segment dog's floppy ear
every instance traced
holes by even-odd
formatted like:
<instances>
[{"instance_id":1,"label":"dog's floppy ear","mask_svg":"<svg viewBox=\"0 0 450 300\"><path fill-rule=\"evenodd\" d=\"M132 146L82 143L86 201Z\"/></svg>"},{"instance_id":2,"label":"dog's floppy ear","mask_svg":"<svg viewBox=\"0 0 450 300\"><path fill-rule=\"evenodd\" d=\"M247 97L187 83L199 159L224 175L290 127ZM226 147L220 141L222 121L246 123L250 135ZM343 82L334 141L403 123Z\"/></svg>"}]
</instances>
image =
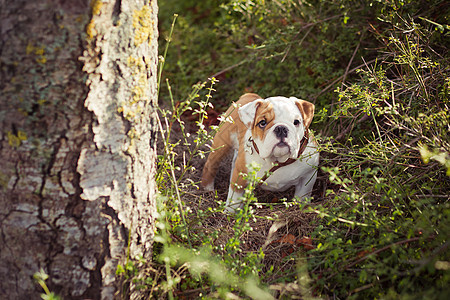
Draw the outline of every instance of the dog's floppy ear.
<instances>
[{"instance_id":1,"label":"dog's floppy ear","mask_svg":"<svg viewBox=\"0 0 450 300\"><path fill-rule=\"evenodd\" d=\"M305 128L309 128L310 123L311 124L314 114L315 105L312 103L305 100L301 100L294 97L292 97L294 100L302 115Z\"/></svg>"},{"instance_id":2,"label":"dog's floppy ear","mask_svg":"<svg viewBox=\"0 0 450 300\"><path fill-rule=\"evenodd\" d=\"M262 102L264 100L255 100L240 107L238 111L240 119L244 124L247 128L250 128L254 122L256 111L259 106Z\"/></svg>"}]
</instances>

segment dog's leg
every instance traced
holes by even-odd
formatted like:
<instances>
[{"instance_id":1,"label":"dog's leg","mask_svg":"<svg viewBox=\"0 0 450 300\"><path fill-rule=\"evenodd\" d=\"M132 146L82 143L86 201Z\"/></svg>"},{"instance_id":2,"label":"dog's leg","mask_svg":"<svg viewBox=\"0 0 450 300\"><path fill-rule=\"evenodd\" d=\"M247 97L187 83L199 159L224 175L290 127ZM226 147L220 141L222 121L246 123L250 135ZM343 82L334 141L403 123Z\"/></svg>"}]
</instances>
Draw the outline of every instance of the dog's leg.
<instances>
[{"instance_id":1,"label":"dog's leg","mask_svg":"<svg viewBox=\"0 0 450 300\"><path fill-rule=\"evenodd\" d=\"M219 148L210 153L204 167L203 171L201 184L206 191L214 191L214 180L222 159L227 156L228 152L233 148L228 144L217 145L216 146L214 142L212 146L214 150L215 147Z\"/></svg>"},{"instance_id":2,"label":"dog's leg","mask_svg":"<svg viewBox=\"0 0 450 300\"><path fill-rule=\"evenodd\" d=\"M243 195L245 186L247 185L247 182L245 181L240 173L243 171L243 165L245 165L245 154L242 153L245 151L240 151L240 152L236 150L233 158L229 189L226 204L225 210L230 213L235 213L237 209L242 209L244 205L241 199Z\"/></svg>"},{"instance_id":3,"label":"dog's leg","mask_svg":"<svg viewBox=\"0 0 450 300\"><path fill-rule=\"evenodd\" d=\"M243 191L235 190L230 185L228 193L227 201L226 202L225 211L229 213L235 213L238 209L242 209L244 205L241 199L243 195Z\"/></svg>"}]
</instances>

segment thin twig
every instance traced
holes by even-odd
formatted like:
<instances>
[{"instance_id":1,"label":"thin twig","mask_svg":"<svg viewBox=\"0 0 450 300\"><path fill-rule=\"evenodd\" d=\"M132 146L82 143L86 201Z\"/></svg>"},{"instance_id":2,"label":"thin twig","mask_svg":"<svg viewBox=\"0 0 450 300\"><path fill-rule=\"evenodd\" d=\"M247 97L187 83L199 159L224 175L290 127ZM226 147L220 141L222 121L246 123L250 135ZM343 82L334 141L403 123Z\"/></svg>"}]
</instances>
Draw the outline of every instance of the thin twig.
<instances>
[{"instance_id":1,"label":"thin twig","mask_svg":"<svg viewBox=\"0 0 450 300\"><path fill-rule=\"evenodd\" d=\"M346 68L345 72L343 76L341 88L342 90L347 76L349 72L350 67L352 64L355 56L360 47L362 40L365 34L365 32L364 30L361 34L360 39L357 45L349 62Z\"/></svg>"},{"instance_id":2,"label":"thin twig","mask_svg":"<svg viewBox=\"0 0 450 300\"><path fill-rule=\"evenodd\" d=\"M300 46L312 30L313 28L313 26L311 26L305 34L300 41L297 46ZM282 63L285 60L288 54L293 42L291 42L288 46L285 51L285 53L281 61ZM298 34L297 33L293 40L295 40Z\"/></svg>"},{"instance_id":3,"label":"thin twig","mask_svg":"<svg viewBox=\"0 0 450 300\"><path fill-rule=\"evenodd\" d=\"M241 61L222 70L210 76L210 78L216 78L221 75L241 65L249 61L247 60L249 59L245 59Z\"/></svg>"},{"instance_id":4,"label":"thin twig","mask_svg":"<svg viewBox=\"0 0 450 300\"><path fill-rule=\"evenodd\" d=\"M417 241L421 239L423 237L416 237L412 238L396 242L374 251L369 253L368 254L353 262L344 266L344 268L338 272L336 272L327 277L326 280L328 280L344 270L345 270L352 267L357 264L367 259L372 255L374 255L384 251L394 246Z\"/></svg>"},{"instance_id":5,"label":"thin twig","mask_svg":"<svg viewBox=\"0 0 450 300\"><path fill-rule=\"evenodd\" d=\"M350 131L354 128L355 124L355 123L353 123L349 125L349 126L339 133L339 135L334 139L337 141L341 139ZM368 114L364 114L356 123L356 124L362 123L363 122L367 120L370 116Z\"/></svg>"},{"instance_id":6,"label":"thin twig","mask_svg":"<svg viewBox=\"0 0 450 300\"><path fill-rule=\"evenodd\" d=\"M175 292L176 296L180 297L181 296L186 296L195 293L205 292L211 289L210 287L203 288L202 286L202 288L190 289L190 290Z\"/></svg>"},{"instance_id":7,"label":"thin twig","mask_svg":"<svg viewBox=\"0 0 450 300\"><path fill-rule=\"evenodd\" d=\"M332 82L326 87L322 90L315 96L313 101L315 102L319 96L326 92L345 77L342 75ZM364 64L359 65L354 68L351 69L347 74L353 73L355 71L361 68L362 67L366 66L366 64L369 64L374 62L378 60L378 58L367 62Z\"/></svg>"}]
</instances>

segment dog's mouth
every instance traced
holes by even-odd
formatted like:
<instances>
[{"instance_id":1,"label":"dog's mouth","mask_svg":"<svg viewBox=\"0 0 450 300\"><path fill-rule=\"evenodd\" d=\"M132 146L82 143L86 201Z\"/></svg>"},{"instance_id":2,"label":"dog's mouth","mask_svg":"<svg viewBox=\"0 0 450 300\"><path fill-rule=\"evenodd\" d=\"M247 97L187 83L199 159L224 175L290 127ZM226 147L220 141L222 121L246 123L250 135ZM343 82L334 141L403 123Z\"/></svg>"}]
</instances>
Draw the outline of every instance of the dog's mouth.
<instances>
[{"instance_id":1,"label":"dog's mouth","mask_svg":"<svg viewBox=\"0 0 450 300\"><path fill-rule=\"evenodd\" d=\"M272 155L277 158L280 158L289 154L290 154L290 149L289 145L285 142L283 141L281 141L275 145L272 150Z\"/></svg>"},{"instance_id":2,"label":"dog's mouth","mask_svg":"<svg viewBox=\"0 0 450 300\"><path fill-rule=\"evenodd\" d=\"M281 141L274 146L276 147L289 147L289 146L285 141Z\"/></svg>"}]
</instances>

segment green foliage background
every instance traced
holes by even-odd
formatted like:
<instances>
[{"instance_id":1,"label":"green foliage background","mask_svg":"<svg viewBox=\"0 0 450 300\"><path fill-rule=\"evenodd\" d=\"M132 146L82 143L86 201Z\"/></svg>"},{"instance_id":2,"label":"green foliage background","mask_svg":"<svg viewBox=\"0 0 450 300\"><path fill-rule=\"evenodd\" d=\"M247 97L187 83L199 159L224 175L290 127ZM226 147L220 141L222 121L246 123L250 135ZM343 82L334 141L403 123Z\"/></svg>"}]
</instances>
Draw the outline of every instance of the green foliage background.
<instances>
[{"instance_id":1,"label":"green foliage background","mask_svg":"<svg viewBox=\"0 0 450 300\"><path fill-rule=\"evenodd\" d=\"M279 277L280 282L301 284L301 273L311 277L308 295L326 298L398 299L406 298L449 299L450 245L449 194L450 189L449 96L449 4L445 1L382 0L376 1L289 0L267 1L261 0L193 1L166 0L160 2L161 50L166 46L174 13L179 14L164 65L163 76L170 84L170 89L161 83L160 102L183 108L194 99L204 97L221 113L244 92L255 92L264 97L279 95L300 97L316 104L316 115L312 127L320 142L322 190L318 191L312 204L294 203L306 214L317 215L311 235L316 246L307 256L307 272L300 267L294 272ZM238 259L241 247L239 238L247 229L253 208L247 208L236 220L235 236L230 237L225 250L213 247L211 241L218 232L203 236L189 229L182 197L173 197L174 191L180 191L179 182L172 180L168 170L176 168L174 163L166 164L176 144L169 147L160 159L161 173L159 180L162 194L166 197L160 209L160 244L165 248L160 257L161 263L169 269L184 261L216 267L217 259L234 275L229 280L216 278L210 273L209 280L198 275L186 288L220 286L226 290L218 289L220 297L227 298L227 292L238 290L248 297L267 296L267 290L256 288L264 283L265 274L260 264L265 253L251 253ZM173 291L178 283L170 280L172 272L166 271L166 290ZM213 81L214 89L201 89L208 77L218 78L218 82ZM236 283L235 275L245 277L252 290ZM196 113L204 118L208 104L202 104ZM195 217L196 222L209 213L201 210ZM250 191L247 195L249 202L256 200ZM169 238L170 234L178 236L177 244ZM260 277L260 281L248 278L249 274ZM178 118L182 112L178 111L172 118ZM205 133L200 137L206 140L210 137Z\"/></svg>"}]
</instances>

